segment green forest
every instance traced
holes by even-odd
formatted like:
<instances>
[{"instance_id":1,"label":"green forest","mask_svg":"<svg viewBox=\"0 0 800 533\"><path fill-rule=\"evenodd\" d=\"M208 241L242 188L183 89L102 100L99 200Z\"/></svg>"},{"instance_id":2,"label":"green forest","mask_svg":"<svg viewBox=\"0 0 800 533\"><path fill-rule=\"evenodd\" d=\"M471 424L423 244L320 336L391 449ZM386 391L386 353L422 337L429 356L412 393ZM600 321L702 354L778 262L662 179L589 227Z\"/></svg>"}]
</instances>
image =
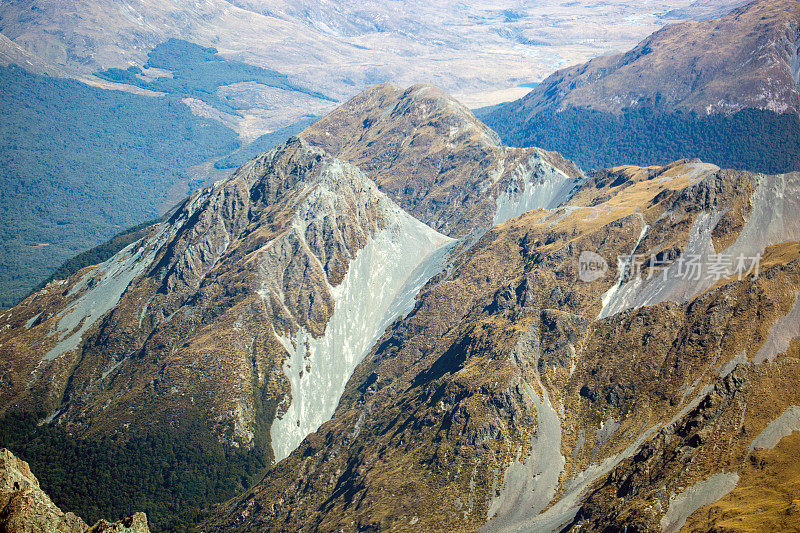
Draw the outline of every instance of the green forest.
<instances>
[{"instance_id":1,"label":"green forest","mask_svg":"<svg viewBox=\"0 0 800 533\"><path fill-rule=\"evenodd\" d=\"M652 109L627 110L619 115L578 108L569 108L560 112L543 111L528 119L515 115L512 107L498 106L479 113L487 124L498 132L504 141L513 146L535 146L560 152L587 171L624 164L660 165L684 158L698 158L721 167L772 173L800 170L800 118L794 114L778 114L768 111L750 109L727 115L719 114L704 116L679 112L669 113Z\"/></svg>"},{"instance_id":2,"label":"green forest","mask_svg":"<svg viewBox=\"0 0 800 533\"><path fill-rule=\"evenodd\" d=\"M261 136L249 144L242 147L238 150L221 159L217 160L214 165L216 169L230 169L237 168L261 154L287 141L289 138L298 134L316 121L320 117L309 117L289 126Z\"/></svg>"},{"instance_id":3,"label":"green forest","mask_svg":"<svg viewBox=\"0 0 800 533\"><path fill-rule=\"evenodd\" d=\"M33 292L40 290L51 281L66 279L73 274L86 267L103 263L130 244L137 241L146 236L149 230L158 220L153 220L133 227L120 233L109 240L66 261L52 274L35 288Z\"/></svg>"},{"instance_id":4,"label":"green forest","mask_svg":"<svg viewBox=\"0 0 800 533\"><path fill-rule=\"evenodd\" d=\"M171 185L187 178L183 169L230 153L239 148L238 135L216 122L197 117L175 96L157 98L95 88L76 81L36 75L14 66L0 68L0 110L3 118L0 122L0 272L0 307L11 306L47 277L66 260L109 239L123 230L154 218Z\"/></svg>"},{"instance_id":5,"label":"green forest","mask_svg":"<svg viewBox=\"0 0 800 533\"><path fill-rule=\"evenodd\" d=\"M99 519L118 520L139 511L146 511L151 532L196 533L195 525L203 518L203 510L243 492L261 478L267 466L265 454L256 447L248 451L239 451L222 444L205 426L188 427L181 431L168 427L154 428L146 434L122 442L106 435L99 440L83 440L72 437L58 427L38 426L37 421L42 417L29 414L12 414L0 419L0 445L29 463L42 488L62 510L74 512L91 525Z\"/></svg>"},{"instance_id":6,"label":"green forest","mask_svg":"<svg viewBox=\"0 0 800 533\"><path fill-rule=\"evenodd\" d=\"M288 76L273 70L254 66L238 61L221 57L214 48L206 48L180 39L170 39L159 45L149 53L146 68L156 68L170 71L172 76L159 77L149 81L140 76L144 73L139 67L133 66L126 69L112 68L96 74L100 77L109 81L134 85L145 89L177 96L196 98L222 111L233 113L237 112L230 102L219 97L216 90L220 87L237 83L252 82L285 90L302 92L323 99L329 99L321 94L301 87L289 81Z\"/></svg>"}]
</instances>

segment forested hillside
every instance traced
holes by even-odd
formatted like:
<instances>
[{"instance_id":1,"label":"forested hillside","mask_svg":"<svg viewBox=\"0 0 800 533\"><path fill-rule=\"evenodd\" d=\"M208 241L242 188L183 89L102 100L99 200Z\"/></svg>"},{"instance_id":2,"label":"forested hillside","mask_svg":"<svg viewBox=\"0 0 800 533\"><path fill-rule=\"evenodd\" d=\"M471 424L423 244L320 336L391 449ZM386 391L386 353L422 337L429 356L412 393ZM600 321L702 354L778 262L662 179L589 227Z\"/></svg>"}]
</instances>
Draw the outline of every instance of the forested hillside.
<instances>
[{"instance_id":1,"label":"forested hillside","mask_svg":"<svg viewBox=\"0 0 800 533\"><path fill-rule=\"evenodd\" d=\"M258 449L238 451L224 445L204 428L199 426L191 428L192 437L188 439L185 432L163 428L124 441L110 437L97 441L77 439L56 428L45 424L39 427L37 417L28 415L7 415L0 419L0 445L10 449L20 458L36 466L41 486L59 507L74 512L91 523L105 517L116 520L138 511L146 511L152 532L197 532L193 526L201 517L202 511L241 492L257 481L267 465L265 457Z\"/></svg>"},{"instance_id":2,"label":"forested hillside","mask_svg":"<svg viewBox=\"0 0 800 533\"><path fill-rule=\"evenodd\" d=\"M236 150L239 145L236 133L216 122L197 117L176 97L157 98L94 88L76 81L35 75L17 67L2 67L0 71L0 111L3 118L0 122L0 282L0 307L10 306L48 276L64 261L107 240L121 231L155 217L171 186L180 180L187 180L185 168Z\"/></svg>"},{"instance_id":3,"label":"forested hillside","mask_svg":"<svg viewBox=\"0 0 800 533\"><path fill-rule=\"evenodd\" d=\"M515 146L536 146L560 152L587 170L611 167L624 164L661 165L683 158L699 158L722 167L771 173L785 172L800 169L800 118L794 113L777 114L772 111L749 109L732 114L717 114L701 116L688 112L669 113L648 108L625 111L619 115L592 110L572 107L560 112L544 111L522 123L512 109L498 107L481 117L509 144Z\"/></svg>"}]
</instances>

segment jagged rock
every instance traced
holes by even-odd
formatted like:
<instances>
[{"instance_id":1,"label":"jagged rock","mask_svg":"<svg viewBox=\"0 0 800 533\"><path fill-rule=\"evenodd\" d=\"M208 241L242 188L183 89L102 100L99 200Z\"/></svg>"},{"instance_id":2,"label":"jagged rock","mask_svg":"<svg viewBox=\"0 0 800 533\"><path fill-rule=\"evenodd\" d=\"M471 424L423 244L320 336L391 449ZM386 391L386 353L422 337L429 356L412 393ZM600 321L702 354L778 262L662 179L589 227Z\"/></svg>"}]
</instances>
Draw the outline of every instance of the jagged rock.
<instances>
[{"instance_id":1,"label":"jagged rock","mask_svg":"<svg viewBox=\"0 0 800 533\"><path fill-rule=\"evenodd\" d=\"M0 391L2 402L14 401L26 410L53 413L52 421L83 437L93 437L91 428L131 436L150 431L154 424L187 431L194 423L208 429L226 444L243 449L264 446L266 455L283 457L332 413L351 370L388 324L413 306L414 291L435 273L450 240L405 213L356 168L335 159L300 139L294 139L246 164L231 177L197 192L139 241L102 265L85 269L63 283L52 284L10 312L0 334L0 358L13 386ZM27 319L19 323L21 311L51 317L27 328ZM433 267L423 268L428 259Z\"/></svg>"}]
</instances>

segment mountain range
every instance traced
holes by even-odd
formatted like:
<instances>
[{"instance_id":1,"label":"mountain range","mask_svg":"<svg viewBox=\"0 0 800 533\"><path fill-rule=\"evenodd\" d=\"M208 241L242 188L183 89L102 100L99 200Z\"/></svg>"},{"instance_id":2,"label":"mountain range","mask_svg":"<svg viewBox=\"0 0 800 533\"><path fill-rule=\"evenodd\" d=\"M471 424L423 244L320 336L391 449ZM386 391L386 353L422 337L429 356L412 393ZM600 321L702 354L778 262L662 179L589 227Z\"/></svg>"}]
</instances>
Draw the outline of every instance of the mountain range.
<instances>
[{"instance_id":1,"label":"mountain range","mask_svg":"<svg viewBox=\"0 0 800 533\"><path fill-rule=\"evenodd\" d=\"M525 2L506 0L490 4L446 2L357 2L342 0L326 3L271 0L225 0L154 2L132 1L122 6L106 0L82 0L67 6L51 0L13 0L0 7L0 25L6 57L29 58L31 65L48 64L50 72L82 77L113 67L144 66L149 52L170 37L220 49L225 57L280 71L335 98L344 98L376 83L391 79L403 84L425 81L434 82L448 91L464 95L514 88L519 84L540 79L560 63L587 59L604 51L618 50L667 22L704 18L717 10L743 4L742 0L674 0L658 5L632 5L621 2L576 2L566 7L555 1L539 2L535 7ZM311 110L315 104L308 100L302 106ZM442 73L442 62L450 66Z\"/></svg>"},{"instance_id":2,"label":"mountain range","mask_svg":"<svg viewBox=\"0 0 800 533\"><path fill-rule=\"evenodd\" d=\"M767 524L778 530L796 524L793 490L799 471L790 464L797 445L797 306L800 226L796 224L799 173L771 176L728 170L694 160L657 167L620 167L595 174L553 208L533 209L474 238L462 239L417 297L412 311L385 330L350 378L333 416L248 492L223 506L204 525L210 531L329 530L539 531L623 529L676 531L685 525L702 530L734 523L743 530ZM581 255L588 251L610 260L607 275L581 282ZM699 265L687 274L689 260Z\"/></svg>"},{"instance_id":3,"label":"mountain range","mask_svg":"<svg viewBox=\"0 0 800 533\"><path fill-rule=\"evenodd\" d=\"M550 115L574 113L594 97L597 116L700 116L705 103L731 97L706 117L749 117L767 131L773 117L797 117L785 47L793 43L796 2L757 0L717 19L717 2L696 2L706 21L663 28L632 53L557 72L521 101L478 113L491 121L510 113L521 120L497 133L449 93L432 85L383 83L366 89L291 137L195 191L156 219L132 228L101 248L75 258L55 277L0 315L0 526L13 530L25 516L46 531L111 531L252 532L275 531L786 531L798 528L800 466L800 171L754 171L687 157L655 164L619 164L592 171L547 146L506 146L503 138ZM148 64L127 70L103 64L103 83L127 83L135 91L163 90L167 110L187 98L236 111L235 102L206 88L248 73L286 92L314 91L278 69L255 67L212 48L176 39L149 51ZM259 15L282 20L303 15L325 35L352 38L409 21L381 19L368 11L324 10L277 4ZM726 41L715 67L723 73L740 58L731 48L754 46L739 88L722 74L686 93L670 90L687 82L668 67L686 61L705 71L709 57L686 43ZM657 110L643 89L638 111L611 105L647 71L673 99ZM763 79L774 80L769 98L753 100ZM9 71L36 84L50 80L10 66ZM171 81L147 75L147 70L173 68ZM222 139L202 121L195 124L214 143ZM200 65L203 76L177 75Z\"/></svg>"},{"instance_id":4,"label":"mountain range","mask_svg":"<svg viewBox=\"0 0 800 533\"><path fill-rule=\"evenodd\" d=\"M511 145L534 145L557 150L587 169L633 163L645 165L666 163L677 157L699 157L716 164L741 169L772 172L795 170L800 166L800 122L798 118L800 71L798 56L800 36L800 6L792 0L757 0L716 19L670 25L656 32L626 53L599 57L554 73L521 99L481 112L481 117Z\"/></svg>"},{"instance_id":5,"label":"mountain range","mask_svg":"<svg viewBox=\"0 0 800 533\"><path fill-rule=\"evenodd\" d=\"M314 147L301 137L246 164L231 177L195 194L165 220L149 228L147 235L98 267L90 267L63 281L54 281L24 303L0 316L7 323L0 346L5 378L0 402L10 411L27 411L80 438L144 439L154 433L175 431L180 438L219 440L242 453L262 455L268 461L285 457L311 432L329 418L351 373L374 341L393 320L410 310L419 289L436 272L455 241L405 212L397 203L428 205L423 194L388 188L389 198L361 170ZM396 96L375 113L402 106L392 123L430 134L418 139L439 142L433 132L461 130L460 143L397 154L410 166L423 163L435 153L443 158L462 154L461 170L474 166L471 149L498 157L493 166L480 165L470 173L444 172L474 189L480 218L459 217L454 202L447 217L428 209L428 220L452 235L473 234L531 208L552 208L569 195L581 177L575 167L554 155L534 149L506 149L470 112L436 89L417 86L406 92L385 86L375 89ZM384 122L375 124L376 136L393 130ZM18 313L24 306L32 315Z\"/></svg>"},{"instance_id":6,"label":"mountain range","mask_svg":"<svg viewBox=\"0 0 800 533\"><path fill-rule=\"evenodd\" d=\"M94 519L87 507L122 516L145 509L155 531L180 529L201 521L205 531L424 529L429 530L588 530L632 524L642 530L746 521L754 505L762 510L759 520L790 525L795 466L778 477L769 473L792 462L796 449L797 318L800 174L762 175L685 159L662 167L616 167L588 177L559 155L534 148L507 148L464 107L434 87L381 85L361 94L287 143L247 163L232 176L194 194L113 258L48 285L0 317L4 441L64 491L57 504ZM70 478L58 477L63 454L78 455L106 480L88 498ZM582 253L606 261L605 274L582 282ZM748 494L768 489L768 495L744 506ZM181 457L177 470L158 457ZM231 497L229 502L203 513L200 508Z\"/></svg>"},{"instance_id":7,"label":"mountain range","mask_svg":"<svg viewBox=\"0 0 800 533\"><path fill-rule=\"evenodd\" d=\"M69 268L65 263L83 251L100 258L98 246L130 227L156 219L201 186L226 177L240 164L284 141L365 88L390 80L402 84L435 83L473 107L501 102L526 94L528 87L560 66L629 47L648 33L672 22L707 18L717 11L741 4L742 0L673 0L657 5L616 2L538 2L535 6L515 0L491 3L361 2L284 2L272 0L132 1L83 0L67 4L50 0L9 0L0 4L0 84L5 96L0 103L4 120L0 125L0 184L0 307L9 307Z\"/></svg>"}]
</instances>

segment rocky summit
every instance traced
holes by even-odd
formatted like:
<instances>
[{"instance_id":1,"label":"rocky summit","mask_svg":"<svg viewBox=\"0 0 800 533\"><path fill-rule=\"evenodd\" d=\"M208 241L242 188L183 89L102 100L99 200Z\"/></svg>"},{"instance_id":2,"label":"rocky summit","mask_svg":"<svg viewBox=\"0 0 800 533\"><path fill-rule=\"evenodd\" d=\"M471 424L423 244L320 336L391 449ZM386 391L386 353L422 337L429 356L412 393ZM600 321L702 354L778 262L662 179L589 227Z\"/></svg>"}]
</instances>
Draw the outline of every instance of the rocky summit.
<instances>
[{"instance_id":1,"label":"rocky summit","mask_svg":"<svg viewBox=\"0 0 800 533\"><path fill-rule=\"evenodd\" d=\"M452 237L461 237L477 229L490 227L531 209L556 207L566 199L583 175L575 165L558 154L535 148L512 148L502 145L498 135L478 120L472 112L437 88L425 85L416 85L404 90L390 84L382 84L355 97L302 132L300 136L308 142L360 168L389 196L412 215L439 231Z\"/></svg>"},{"instance_id":2,"label":"rocky summit","mask_svg":"<svg viewBox=\"0 0 800 533\"><path fill-rule=\"evenodd\" d=\"M536 148L508 148L467 109L433 87L381 85L361 94L299 136L243 165L235 174L195 193L114 257L44 288L0 316L0 406L6 420L27 420L31 435L61 435L63 446L92 446L99 465L109 463L107 483L120 480L109 450L136 449L143 476L154 458L193 468L154 474L154 484L179 493L174 510L202 490L234 498L192 516L202 532L317 531L641 531L789 529L796 526L800 411L800 173L768 174L726 169L692 158L657 166L619 166L585 175L564 157ZM232 468L244 453L266 468L246 475ZM197 486L221 464L232 469L217 484ZM219 460L209 461L207 449L223 448Z\"/></svg>"},{"instance_id":3,"label":"rocky summit","mask_svg":"<svg viewBox=\"0 0 800 533\"><path fill-rule=\"evenodd\" d=\"M426 261L439 261L437 251L451 241L413 218L383 194L360 170L308 146L304 141L295 140L243 166L236 174L192 196L167 220L152 227L148 235L102 265L83 270L65 282L55 282L2 316L4 377L3 404L7 410L35 410L48 414L43 421L88 438L111 434L127 436L161 425L182 428L201 422L232 447L266 446L268 454L283 457L329 416L350 373L372 341L396 317L409 309L417 286L427 281Z\"/></svg>"}]
</instances>

